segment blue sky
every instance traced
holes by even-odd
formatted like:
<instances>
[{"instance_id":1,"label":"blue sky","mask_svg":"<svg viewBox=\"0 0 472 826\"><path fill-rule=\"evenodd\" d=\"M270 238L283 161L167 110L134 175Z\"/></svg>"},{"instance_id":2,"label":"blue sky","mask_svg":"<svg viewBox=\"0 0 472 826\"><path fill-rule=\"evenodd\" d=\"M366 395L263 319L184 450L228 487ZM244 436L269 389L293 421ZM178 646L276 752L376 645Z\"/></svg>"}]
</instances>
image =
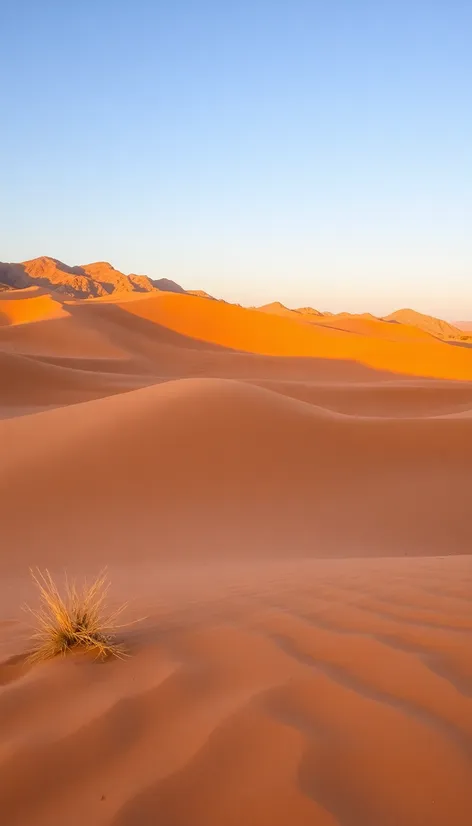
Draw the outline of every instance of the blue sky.
<instances>
[{"instance_id":1,"label":"blue sky","mask_svg":"<svg viewBox=\"0 0 472 826\"><path fill-rule=\"evenodd\" d=\"M0 5L0 101L0 260L19 261L46 253L72 264L106 259L120 270L176 279L187 288L198 288L247 305L278 299L290 306L311 305L321 309L385 312L407 305L448 318L472 318L472 6L469 0L257 0L229 3L222 0L126 0L83 0L78 4L59 0L4 0Z\"/></svg>"}]
</instances>

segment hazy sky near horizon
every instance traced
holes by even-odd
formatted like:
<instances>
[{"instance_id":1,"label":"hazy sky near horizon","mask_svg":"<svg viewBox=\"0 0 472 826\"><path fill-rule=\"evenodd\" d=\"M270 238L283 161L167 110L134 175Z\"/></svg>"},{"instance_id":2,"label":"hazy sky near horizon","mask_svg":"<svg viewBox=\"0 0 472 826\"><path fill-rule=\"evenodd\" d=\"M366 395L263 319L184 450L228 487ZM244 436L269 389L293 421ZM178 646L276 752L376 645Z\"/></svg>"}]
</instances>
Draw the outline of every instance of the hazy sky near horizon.
<instances>
[{"instance_id":1,"label":"hazy sky near horizon","mask_svg":"<svg viewBox=\"0 0 472 826\"><path fill-rule=\"evenodd\" d=\"M322 309L386 313L404 305L449 318L472 318L472 5L469 0L244 0L234 4L215 0L82 0L81 4L54 0L5 0L0 5L0 93L2 121L0 132L0 261L16 261L47 254L72 264L108 259L119 270L175 279L187 288L198 288L245 305L277 300L291 306L309 305Z\"/></svg>"}]
</instances>

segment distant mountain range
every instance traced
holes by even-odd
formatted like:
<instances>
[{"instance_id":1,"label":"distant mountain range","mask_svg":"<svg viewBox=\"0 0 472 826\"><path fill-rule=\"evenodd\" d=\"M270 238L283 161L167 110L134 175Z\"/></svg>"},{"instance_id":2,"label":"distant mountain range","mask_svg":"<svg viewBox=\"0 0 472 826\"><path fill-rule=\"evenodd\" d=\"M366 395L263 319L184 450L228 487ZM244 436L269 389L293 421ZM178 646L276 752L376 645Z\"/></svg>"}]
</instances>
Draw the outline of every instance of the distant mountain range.
<instances>
[{"instance_id":1,"label":"distant mountain range","mask_svg":"<svg viewBox=\"0 0 472 826\"><path fill-rule=\"evenodd\" d=\"M300 320L300 317L307 316L311 318L318 318L324 315L323 313L310 307L295 309L290 309L279 302L273 302L273 303L254 308L262 312L279 315L285 317L292 318Z\"/></svg>"},{"instance_id":2,"label":"distant mountain range","mask_svg":"<svg viewBox=\"0 0 472 826\"><path fill-rule=\"evenodd\" d=\"M447 322L437 318L423 314L411 309L403 309L392 313L383 319L386 320L418 327L436 336L443 338L454 338L461 335L461 330L457 327Z\"/></svg>"},{"instance_id":3,"label":"distant mountain range","mask_svg":"<svg viewBox=\"0 0 472 826\"><path fill-rule=\"evenodd\" d=\"M12 288L23 288L35 285L59 293L70 298L81 299L130 293L146 293L160 291L188 294L212 300L217 299L202 290L186 290L179 284L166 278L152 279L145 275L125 274L116 269L109 262L98 262L76 266L71 266L51 257L44 256L20 263L0 263L0 291ZM356 314L344 313L334 314L320 311L311 307L291 309L278 302L273 303L254 308L260 311L310 323L316 323L324 319L340 319L353 318L402 324L416 327L438 338L463 340L471 338L466 334L472 331L472 322L457 322L456 326L438 318L426 315L411 309L402 309L382 318L378 318L369 313Z\"/></svg>"},{"instance_id":4,"label":"distant mountain range","mask_svg":"<svg viewBox=\"0 0 472 826\"><path fill-rule=\"evenodd\" d=\"M99 262L71 267L54 258L45 256L20 263L0 263L0 282L9 287L20 288L36 285L58 292L71 298L86 298L103 296L126 292L137 292L168 291L180 293L186 292L178 283L165 278L154 280L145 275L131 274L127 275L117 270L108 262Z\"/></svg>"},{"instance_id":5,"label":"distant mountain range","mask_svg":"<svg viewBox=\"0 0 472 826\"><path fill-rule=\"evenodd\" d=\"M323 319L361 319L401 324L418 328L438 338L445 339L461 339L470 338L463 333L472 330L472 323L462 322L461 327L453 325L441 319L421 313L412 309L401 309L383 317L377 317L370 313L353 314L345 312L335 314L328 312L322 312L316 309L309 307L290 309L279 302L275 302L255 308L262 312L274 314L281 316L315 323Z\"/></svg>"}]
</instances>

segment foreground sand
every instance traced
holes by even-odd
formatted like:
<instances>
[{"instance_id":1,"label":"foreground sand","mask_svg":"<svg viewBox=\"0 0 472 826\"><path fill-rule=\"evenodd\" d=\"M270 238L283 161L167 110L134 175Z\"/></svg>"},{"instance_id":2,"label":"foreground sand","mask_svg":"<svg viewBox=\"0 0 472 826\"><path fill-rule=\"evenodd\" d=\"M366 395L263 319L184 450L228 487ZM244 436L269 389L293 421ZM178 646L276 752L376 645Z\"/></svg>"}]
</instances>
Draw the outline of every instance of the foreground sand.
<instances>
[{"instance_id":1,"label":"foreground sand","mask_svg":"<svg viewBox=\"0 0 472 826\"><path fill-rule=\"evenodd\" d=\"M78 658L42 665L29 671L6 655L22 649L24 629L14 621L2 628L0 808L8 826L106 824L126 826L164 824L284 826L288 823L369 826L470 825L472 814L472 625L470 557L442 559L303 561L172 567L112 571L116 595L136 595L128 616L149 615L147 620L124 633L133 656L128 661L97 665Z\"/></svg>"},{"instance_id":2,"label":"foreground sand","mask_svg":"<svg viewBox=\"0 0 472 826\"><path fill-rule=\"evenodd\" d=\"M130 301L65 302L35 289L2 295L0 341L0 502L2 599L0 605L0 820L10 826L241 826L304 826L470 826L472 819L472 579L470 500L472 453L472 352L393 324L388 339L367 327L336 331L187 296L161 296ZM47 564L55 574L93 575L107 563L116 601L130 600L126 619L146 619L122 631L132 658L98 665L78 656L30 668L23 657L29 646L27 621L20 604L34 599L27 567Z\"/></svg>"}]
</instances>

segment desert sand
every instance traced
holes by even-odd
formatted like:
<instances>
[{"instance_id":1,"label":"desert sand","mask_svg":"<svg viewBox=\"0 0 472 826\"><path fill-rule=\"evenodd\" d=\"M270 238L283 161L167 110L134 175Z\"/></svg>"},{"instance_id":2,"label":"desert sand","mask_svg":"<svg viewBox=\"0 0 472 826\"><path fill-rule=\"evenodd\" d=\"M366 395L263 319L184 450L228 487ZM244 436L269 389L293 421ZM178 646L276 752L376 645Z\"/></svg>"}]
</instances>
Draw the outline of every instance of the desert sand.
<instances>
[{"instance_id":1,"label":"desert sand","mask_svg":"<svg viewBox=\"0 0 472 826\"><path fill-rule=\"evenodd\" d=\"M39 286L0 292L0 501L2 598L0 604L0 820L8 826L411 826L469 826L472 822L472 571L472 351L407 321L248 309L184 292L123 292L80 301ZM112 585L111 604L128 601L121 636L131 656L98 664L79 654L33 666L27 662L30 620L20 607L36 599L28 568L48 567L55 576L93 576L106 565Z\"/></svg>"}]
</instances>

